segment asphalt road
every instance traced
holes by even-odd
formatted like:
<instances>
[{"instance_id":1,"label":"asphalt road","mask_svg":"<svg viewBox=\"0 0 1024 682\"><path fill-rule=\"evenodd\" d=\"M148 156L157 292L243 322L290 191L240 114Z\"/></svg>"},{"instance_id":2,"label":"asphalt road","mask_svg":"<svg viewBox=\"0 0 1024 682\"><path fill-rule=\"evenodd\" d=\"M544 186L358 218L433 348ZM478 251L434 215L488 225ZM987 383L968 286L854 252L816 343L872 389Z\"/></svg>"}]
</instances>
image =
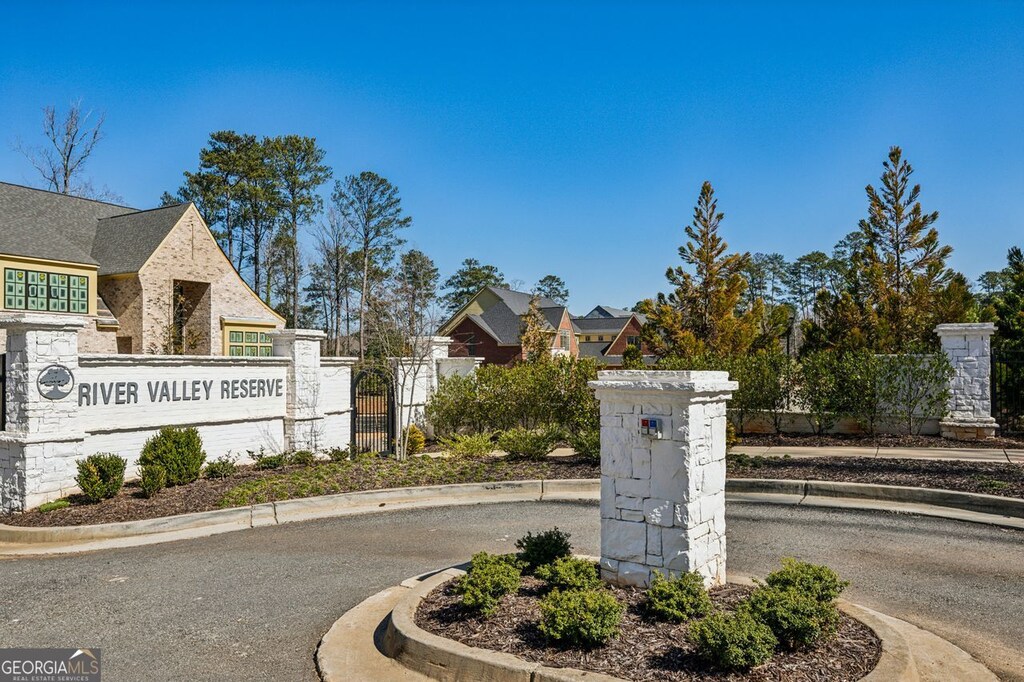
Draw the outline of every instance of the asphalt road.
<instances>
[{"instance_id":1,"label":"asphalt road","mask_svg":"<svg viewBox=\"0 0 1024 682\"><path fill-rule=\"evenodd\" d=\"M512 551L514 540L525 532L559 526L571 532L578 551L596 554L599 548L597 504L521 503L393 512L256 529L195 540L78 555L0 561L0 646L101 647L105 680L317 680L313 658L317 641L339 615L371 594L413 575L461 562L477 550ZM1024 679L1024 532L935 519L879 513L734 503L728 507L728 571L759 577L774 568L782 555L830 564L854 583L847 595L853 600L931 629L976 655L1005 679Z\"/></svg>"}]
</instances>

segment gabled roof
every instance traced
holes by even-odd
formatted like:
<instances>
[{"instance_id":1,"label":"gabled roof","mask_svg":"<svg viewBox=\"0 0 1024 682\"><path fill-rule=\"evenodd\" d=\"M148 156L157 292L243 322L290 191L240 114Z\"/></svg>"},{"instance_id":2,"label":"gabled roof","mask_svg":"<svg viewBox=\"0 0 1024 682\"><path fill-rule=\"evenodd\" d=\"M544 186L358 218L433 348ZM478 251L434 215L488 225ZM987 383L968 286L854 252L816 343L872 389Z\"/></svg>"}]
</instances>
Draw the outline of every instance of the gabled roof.
<instances>
[{"instance_id":1,"label":"gabled roof","mask_svg":"<svg viewBox=\"0 0 1024 682\"><path fill-rule=\"evenodd\" d=\"M632 313L631 311L615 308L608 306L598 305L586 315L583 318L628 318Z\"/></svg>"},{"instance_id":2,"label":"gabled roof","mask_svg":"<svg viewBox=\"0 0 1024 682\"><path fill-rule=\"evenodd\" d=\"M475 293L474 297L439 328L443 330L450 327L465 317L471 320L479 327L495 339L500 345L519 346L524 317L529 311L529 307L534 295L501 287L488 286ZM566 308L545 297L540 297L538 301L541 314L552 330L558 328ZM499 300L478 314L466 314L472 303L478 299L483 292L489 292Z\"/></svg>"},{"instance_id":3,"label":"gabled roof","mask_svg":"<svg viewBox=\"0 0 1024 682\"><path fill-rule=\"evenodd\" d=\"M128 213L99 220L92 255L100 265L99 270L100 275L138 272L185 213L190 204L185 203L144 211Z\"/></svg>"},{"instance_id":4,"label":"gabled roof","mask_svg":"<svg viewBox=\"0 0 1024 682\"><path fill-rule=\"evenodd\" d=\"M182 216L190 204L184 204L143 211L129 207L0 182L0 253L98 266L99 275L138 271Z\"/></svg>"},{"instance_id":5,"label":"gabled roof","mask_svg":"<svg viewBox=\"0 0 1024 682\"><path fill-rule=\"evenodd\" d=\"M484 287L496 295L516 314L522 316L528 312L530 303L533 298L532 294L494 286ZM538 305L540 308L561 307L558 303L546 297L538 297Z\"/></svg>"},{"instance_id":6,"label":"gabled roof","mask_svg":"<svg viewBox=\"0 0 1024 682\"><path fill-rule=\"evenodd\" d=\"M580 318L576 318L572 321L580 333L589 334L601 333L610 334L618 334L631 318L632 314L630 316L614 318L605 318L601 317L595 318L586 317Z\"/></svg>"}]
</instances>

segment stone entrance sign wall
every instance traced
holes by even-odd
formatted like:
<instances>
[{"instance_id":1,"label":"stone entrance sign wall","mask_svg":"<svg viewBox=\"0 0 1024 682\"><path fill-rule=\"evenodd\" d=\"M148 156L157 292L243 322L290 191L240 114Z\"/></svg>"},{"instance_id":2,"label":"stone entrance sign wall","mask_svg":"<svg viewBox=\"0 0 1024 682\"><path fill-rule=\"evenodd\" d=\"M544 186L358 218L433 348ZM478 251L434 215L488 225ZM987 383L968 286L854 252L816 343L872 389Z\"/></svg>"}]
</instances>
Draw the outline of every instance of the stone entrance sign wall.
<instances>
[{"instance_id":1,"label":"stone entrance sign wall","mask_svg":"<svg viewBox=\"0 0 1024 682\"><path fill-rule=\"evenodd\" d=\"M739 384L729 380L726 372L690 371L602 371L592 385L601 404L601 570L603 579L617 584L648 585L654 572L670 575L696 570L702 574L708 586L724 583L726 575L725 505L726 401Z\"/></svg>"},{"instance_id":2,"label":"stone entrance sign wall","mask_svg":"<svg viewBox=\"0 0 1024 682\"><path fill-rule=\"evenodd\" d=\"M934 330L940 339L942 347L954 368L954 375L950 383L950 396L947 408L947 414L940 422L941 435L945 438L972 440L994 437L997 427L996 421L991 415L991 338L996 328L994 323L939 324Z\"/></svg>"}]
</instances>

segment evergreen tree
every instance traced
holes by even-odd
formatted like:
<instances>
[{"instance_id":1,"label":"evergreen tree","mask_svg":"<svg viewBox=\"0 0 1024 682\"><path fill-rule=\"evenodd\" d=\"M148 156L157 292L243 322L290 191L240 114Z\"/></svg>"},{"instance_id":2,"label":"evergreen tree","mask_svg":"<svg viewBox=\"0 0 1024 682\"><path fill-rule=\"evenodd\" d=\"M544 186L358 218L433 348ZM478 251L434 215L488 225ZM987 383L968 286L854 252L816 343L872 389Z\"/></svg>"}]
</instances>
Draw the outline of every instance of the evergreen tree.
<instances>
[{"instance_id":1,"label":"evergreen tree","mask_svg":"<svg viewBox=\"0 0 1024 682\"><path fill-rule=\"evenodd\" d=\"M870 299L877 309L880 326L879 351L901 352L930 333L926 326L933 317L929 315L930 299L938 289L947 285L952 275L945 263L953 249L940 244L937 230L933 226L939 216L938 212L925 213L919 201L920 185L909 185L913 169L903 157L900 147L893 146L883 167L880 190L869 184L866 188L869 206L868 217L858 223L865 244L863 265L870 290Z\"/></svg>"},{"instance_id":2,"label":"evergreen tree","mask_svg":"<svg viewBox=\"0 0 1024 682\"><path fill-rule=\"evenodd\" d=\"M408 329L407 336L412 337L424 326L424 317L436 298L439 273L432 259L420 250L411 250L401 254L397 275L398 294L405 303L408 319Z\"/></svg>"},{"instance_id":3,"label":"evergreen tree","mask_svg":"<svg viewBox=\"0 0 1024 682\"><path fill-rule=\"evenodd\" d=\"M446 292L441 299L441 304L448 313L454 313L460 309L467 303L484 287L488 286L507 287L504 275L493 265L482 265L477 259L467 258L462 263L459 269L443 283L443 287Z\"/></svg>"},{"instance_id":4,"label":"evergreen tree","mask_svg":"<svg viewBox=\"0 0 1024 682\"><path fill-rule=\"evenodd\" d=\"M676 288L667 295L660 293L655 301L647 301L643 307L649 319L643 334L651 350L660 355L688 356L705 351L724 356L743 352L754 344L758 335L758 318L765 313L760 299L743 314L737 313L746 285L742 273L749 259L749 254L727 254L727 245L718 233L719 225L725 214L719 212L711 183L705 180L695 207L692 224L684 229L690 240L678 250L680 258L694 269L692 273L682 266L667 269L666 278Z\"/></svg>"},{"instance_id":5,"label":"evergreen tree","mask_svg":"<svg viewBox=\"0 0 1024 682\"><path fill-rule=\"evenodd\" d=\"M563 306L568 303L569 296L569 292L564 281L558 276L549 274L543 277L533 288L532 293L537 296L547 298Z\"/></svg>"},{"instance_id":6,"label":"evergreen tree","mask_svg":"<svg viewBox=\"0 0 1024 682\"><path fill-rule=\"evenodd\" d=\"M1007 257L1008 265L1003 271L1003 291L995 295L993 303L998 320L994 343L998 349L1012 351L1024 351L1024 254L1018 246L1009 249Z\"/></svg>"},{"instance_id":7,"label":"evergreen tree","mask_svg":"<svg viewBox=\"0 0 1024 682\"><path fill-rule=\"evenodd\" d=\"M372 290L389 272L397 249L405 242L399 235L399 230L409 227L413 218L404 214L398 189L386 179L370 171L364 171L357 175L351 175L336 183L332 198L336 209L353 238L353 242L361 262L361 278L359 312L359 342L360 360L366 360L366 330L363 321L372 294Z\"/></svg>"}]
</instances>

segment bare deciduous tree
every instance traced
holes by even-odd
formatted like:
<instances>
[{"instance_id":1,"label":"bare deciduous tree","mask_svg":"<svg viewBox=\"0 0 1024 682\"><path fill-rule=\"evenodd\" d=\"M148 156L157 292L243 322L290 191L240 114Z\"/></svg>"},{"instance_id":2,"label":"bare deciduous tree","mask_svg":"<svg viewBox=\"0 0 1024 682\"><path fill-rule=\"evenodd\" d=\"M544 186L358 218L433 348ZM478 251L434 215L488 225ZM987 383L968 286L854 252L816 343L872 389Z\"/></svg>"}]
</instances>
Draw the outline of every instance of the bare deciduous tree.
<instances>
[{"instance_id":1,"label":"bare deciduous tree","mask_svg":"<svg viewBox=\"0 0 1024 682\"><path fill-rule=\"evenodd\" d=\"M106 116L101 112L96 115L94 124L90 122L94 112L82 112L81 99L71 103L62 119L54 106L43 107L43 133L47 140L47 144L40 146L25 145L20 140L15 143L14 149L24 155L40 174L50 190L64 194L109 200L120 198L106 189L96 192L90 180L83 178L82 174L85 163L103 137L102 128Z\"/></svg>"}]
</instances>

